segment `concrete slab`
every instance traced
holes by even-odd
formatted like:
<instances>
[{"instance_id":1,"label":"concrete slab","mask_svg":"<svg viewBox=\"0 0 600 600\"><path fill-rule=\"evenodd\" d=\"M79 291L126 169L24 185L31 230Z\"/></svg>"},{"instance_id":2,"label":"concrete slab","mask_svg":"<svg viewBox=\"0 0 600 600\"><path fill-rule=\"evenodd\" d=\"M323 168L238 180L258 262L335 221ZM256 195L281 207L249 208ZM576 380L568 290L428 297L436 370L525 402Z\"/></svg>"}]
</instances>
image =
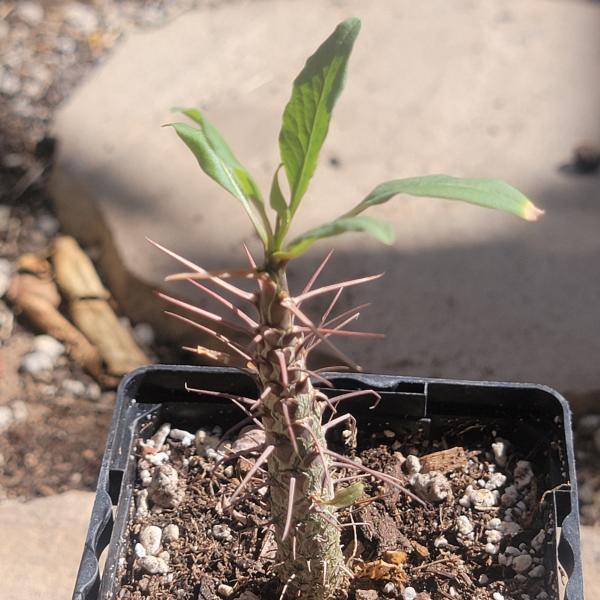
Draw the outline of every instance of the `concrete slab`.
<instances>
[{"instance_id":1,"label":"concrete slab","mask_svg":"<svg viewBox=\"0 0 600 600\"><path fill-rule=\"evenodd\" d=\"M99 264L117 299L134 320L148 320L175 338L181 330L165 325L151 291L175 265L145 244L147 235L210 268L241 264L241 241L256 245L244 216L231 199L203 175L173 132L158 127L171 119L170 106L200 105L265 189L278 162L276 141L282 109L289 96L291 81L307 57L340 20L353 13L363 18L363 27L352 58L347 86L336 112L319 170L300 214L297 230L339 215L382 180L428 173L503 177L527 192L548 214L538 225L523 223L511 217L453 203L422 199L399 199L373 213L394 221L399 241L390 250L362 237L346 237L341 243L324 281L386 270L385 281L347 294L341 308L373 298L375 304L362 326L389 334L385 342L354 344L350 350L368 370L424 375L538 381L575 393L600 389L600 235L600 181L598 176L575 177L560 169L581 139L600 140L600 85L596 74L600 58L600 4L580 1L500 0L496 2L383 0L369 4L358 0L286 2L262 1L228 3L195 11L158 30L132 35L86 82L57 115L55 131L61 145L51 185L63 226L85 244L98 246ZM324 243L300 263L290 277L297 287L329 247Z\"/></svg>"},{"instance_id":2,"label":"concrete slab","mask_svg":"<svg viewBox=\"0 0 600 600\"><path fill-rule=\"evenodd\" d=\"M598 600L600 596L600 528L587 526L581 529L584 584L584 593L586 600Z\"/></svg>"},{"instance_id":3,"label":"concrete slab","mask_svg":"<svg viewBox=\"0 0 600 600\"><path fill-rule=\"evenodd\" d=\"M80 560L94 497L93 493L72 491L64 494L23 503L16 501L5 501L0 504L0 531L2 535L0 546L0 597L6 600L64 600L71 597Z\"/></svg>"}]
</instances>

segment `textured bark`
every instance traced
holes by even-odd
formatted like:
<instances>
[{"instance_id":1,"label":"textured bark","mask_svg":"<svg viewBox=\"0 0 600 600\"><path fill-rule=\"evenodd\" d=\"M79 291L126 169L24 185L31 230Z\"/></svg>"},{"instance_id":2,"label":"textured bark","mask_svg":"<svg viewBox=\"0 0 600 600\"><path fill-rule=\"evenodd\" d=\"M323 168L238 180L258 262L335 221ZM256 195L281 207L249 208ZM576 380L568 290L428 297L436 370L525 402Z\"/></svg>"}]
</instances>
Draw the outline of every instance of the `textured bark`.
<instances>
[{"instance_id":1,"label":"textured bark","mask_svg":"<svg viewBox=\"0 0 600 600\"><path fill-rule=\"evenodd\" d=\"M335 516L330 507L318 506L311 498L330 499L333 495L333 489L326 476L327 458L319 451L326 448L319 402L306 370L306 355L303 332L293 324L293 315L281 302L289 297L284 271L279 271L261 282L259 305L261 335L254 358L263 390L271 389L262 402L263 419L268 443L275 447L268 461L272 515L278 547L278 572L282 582L288 584L286 597L310 600L324 600L332 597L344 587L347 581L340 544L340 535ZM291 522L284 540L292 478L296 479ZM296 439L293 444L290 434Z\"/></svg>"}]
</instances>

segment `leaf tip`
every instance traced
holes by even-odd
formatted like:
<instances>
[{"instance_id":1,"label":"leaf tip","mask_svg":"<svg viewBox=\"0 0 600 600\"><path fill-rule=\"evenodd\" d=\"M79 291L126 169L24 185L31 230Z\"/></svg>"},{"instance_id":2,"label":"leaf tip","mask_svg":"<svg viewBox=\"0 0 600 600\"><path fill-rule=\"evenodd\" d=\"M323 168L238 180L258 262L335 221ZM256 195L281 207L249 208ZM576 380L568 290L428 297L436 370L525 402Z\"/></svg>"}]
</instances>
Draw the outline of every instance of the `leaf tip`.
<instances>
[{"instance_id":1,"label":"leaf tip","mask_svg":"<svg viewBox=\"0 0 600 600\"><path fill-rule=\"evenodd\" d=\"M528 221L533 222L537 221L539 218L545 214L545 211L539 208L529 201L525 207L523 213L523 218Z\"/></svg>"}]
</instances>

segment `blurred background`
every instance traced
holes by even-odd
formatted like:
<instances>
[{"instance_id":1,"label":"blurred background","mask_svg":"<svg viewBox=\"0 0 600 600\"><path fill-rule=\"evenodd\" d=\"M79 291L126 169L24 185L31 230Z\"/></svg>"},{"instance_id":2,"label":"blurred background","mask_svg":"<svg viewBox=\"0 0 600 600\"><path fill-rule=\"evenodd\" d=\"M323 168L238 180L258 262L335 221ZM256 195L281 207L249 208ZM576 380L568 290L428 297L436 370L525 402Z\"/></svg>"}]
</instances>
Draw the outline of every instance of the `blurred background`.
<instances>
[{"instance_id":1,"label":"blurred background","mask_svg":"<svg viewBox=\"0 0 600 600\"><path fill-rule=\"evenodd\" d=\"M354 235L340 241L323 277L324 283L385 271L383 280L348 294L341 307L373 301L361 327L386 333L386 340L343 346L367 371L423 376L536 382L555 387L570 400L574 412L588 597L599 597L594 579L600 559L600 219L600 3L592 0L377 0L369 3L356 0L179 0L0 1L0 532L0 591L3 598L64 598L71 594L118 382L127 371L152 362L194 362L194 357L179 350L182 344L205 342L162 316L164 307L154 293L175 265L145 242L146 235L209 268L235 267L243 262L242 242L259 249L242 212L201 171L173 133L159 126L173 119L171 106L201 106L265 189L278 163L276 137L292 80L308 56L343 17L361 16L364 26L351 59L347 87L336 109L319 168L295 226L305 228L337 216L386 179L436 173L505 179L523 191L547 213L536 225L468 206L436 200L397 198L377 211L396 225L397 241L391 248ZM330 247L316 246L290 273L291 287L298 290Z\"/></svg>"}]
</instances>

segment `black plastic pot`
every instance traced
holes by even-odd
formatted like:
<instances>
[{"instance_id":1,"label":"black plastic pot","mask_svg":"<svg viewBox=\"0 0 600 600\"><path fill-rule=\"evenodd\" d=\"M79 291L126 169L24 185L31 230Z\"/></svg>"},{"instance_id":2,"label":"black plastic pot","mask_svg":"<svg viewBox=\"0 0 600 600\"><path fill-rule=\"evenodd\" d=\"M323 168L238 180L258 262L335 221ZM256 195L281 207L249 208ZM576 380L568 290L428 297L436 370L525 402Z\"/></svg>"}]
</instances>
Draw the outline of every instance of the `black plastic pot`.
<instances>
[{"instance_id":1,"label":"black plastic pot","mask_svg":"<svg viewBox=\"0 0 600 600\"><path fill-rule=\"evenodd\" d=\"M344 405L357 419L359 427L377 423L421 427L434 438L451 428L475 422L494 428L500 436L519 441L519 447L536 466L536 472L544 474L544 489L551 490L543 497L542 512L546 527L554 527L554 541L546 546L545 564L560 599L583 600L583 591L577 494L570 410L565 399L549 387L526 384L440 380L377 375L331 373L326 375L335 386L329 393L359 389L376 389L383 397L375 411L369 411L364 400L348 400ZM131 373L120 385L112 424L98 480L97 493L74 593L74 600L107 600L115 597L117 584L115 577L119 559L124 555L127 525L135 476L135 461L132 457L133 443L139 435L150 436L161 423L167 421L178 427L193 431L195 427L215 425L227 426L239 420L240 413L229 402L212 397L192 397L184 390L184 382L195 388L217 390L251 397L256 394L254 383L247 375L233 369L175 366L150 366ZM108 546L104 570L100 570L99 557Z\"/></svg>"}]
</instances>

